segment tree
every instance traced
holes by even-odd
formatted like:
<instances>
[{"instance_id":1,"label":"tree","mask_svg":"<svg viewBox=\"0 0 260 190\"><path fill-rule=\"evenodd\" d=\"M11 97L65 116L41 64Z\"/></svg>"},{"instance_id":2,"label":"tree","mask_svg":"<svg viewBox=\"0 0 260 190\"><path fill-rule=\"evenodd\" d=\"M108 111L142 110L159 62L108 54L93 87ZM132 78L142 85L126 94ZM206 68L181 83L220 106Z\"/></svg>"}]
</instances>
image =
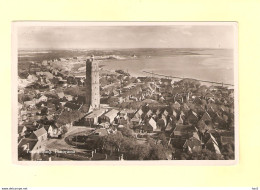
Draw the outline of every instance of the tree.
<instances>
[{"instance_id":1,"label":"tree","mask_svg":"<svg viewBox=\"0 0 260 190\"><path fill-rule=\"evenodd\" d=\"M64 134L68 132L68 131L67 127L63 126L61 129L61 133Z\"/></svg>"},{"instance_id":2,"label":"tree","mask_svg":"<svg viewBox=\"0 0 260 190\"><path fill-rule=\"evenodd\" d=\"M164 133L160 133L158 136L157 141L160 140L162 145L163 145L163 147L167 148L168 146L168 142Z\"/></svg>"},{"instance_id":3,"label":"tree","mask_svg":"<svg viewBox=\"0 0 260 190\"><path fill-rule=\"evenodd\" d=\"M61 125L65 125L71 122L70 117L70 112L64 111L63 113L62 111L62 115L61 113L58 119L57 118L57 123Z\"/></svg>"},{"instance_id":4,"label":"tree","mask_svg":"<svg viewBox=\"0 0 260 190\"><path fill-rule=\"evenodd\" d=\"M123 139L123 136L121 132L117 132L116 134L112 134L108 135L104 138L104 141L106 149L110 150L110 154L112 155L113 153L117 151L118 153L120 150Z\"/></svg>"},{"instance_id":5,"label":"tree","mask_svg":"<svg viewBox=\"0 0 260 190\"><path fill-rule=\"evenodd\" d=\"M80 111L85 114L86 112L87 114L89 110L89 106L85 104L80 108Z\"/></svg>"},{"instance_id":6,"label":"tree","mask_svg":"<svg viewBox=\"0 0 260 190\"><path fill-rule=\"evenodd\" d=\"M131 152L133 156L134 159L138 160L142 160L147 159L150 153L150 146L146 144L136 144L134 147L134 148Z\"/></svg>"},{"instance_id":7,"label":"tree","mask_svg":"<svg viewBox=\"0 0 260 190\"><path fill-rule=\"evenodd\" d=\"M78 86L74 86L76 87L70 87L66 89L65 89L64 93L72 96L78 96L80 94L80 90Z\"/></svg>"},{"instance_id":8,"label":"tree","mask_svg":"<svg viewBox=\"0 0 260 190\"><path fill-rule=\"evenodd\" d=\"M132 130L127 127L125 127L123 128L119 131L123 134L121 135L132 138L134 137L134 133L133 130Z\"/></svg>"},{"instance_id":9,"label":"tree","mask_svg":"<svg viewBox=\"0 0 260 190\"><path fill-rule=\"evenodd\" d=\"M166 155L166 151L164 147L160 144L150 144L151 146L149 157L150 160L165 160L167 159Z\"/></svg>"},{"instance_id":10,"label":"tree","mask_svg":"<svg viewBox=\"0 0 260 190\"><path fill-rule=\"evenodd\" d=\"M230 160L234 159L234 144L229 143L225 145L224 145L221 150L221 151L223 155L225 160Z\"/></svg>"}]
</instances>

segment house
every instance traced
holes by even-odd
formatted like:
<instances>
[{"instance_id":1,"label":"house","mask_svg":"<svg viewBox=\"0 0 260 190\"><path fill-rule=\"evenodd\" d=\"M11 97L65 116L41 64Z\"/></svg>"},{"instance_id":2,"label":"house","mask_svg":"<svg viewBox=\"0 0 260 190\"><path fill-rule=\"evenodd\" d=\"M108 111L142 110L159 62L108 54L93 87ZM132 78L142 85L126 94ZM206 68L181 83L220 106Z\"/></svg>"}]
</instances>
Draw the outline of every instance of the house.
<instances>
[{"instance_id":1,"label":"house","mask_svg":"<svg viewBox=\"0 0 260 190\"><path fill-rule=\"evenodd\" d=\"M229 112L229 108L223 105L220 106L220 111L223 113L228 113Z\"/></svg>"},{"instance_id":2,"label":"house","mask_svg":"<svg viewBox=\"0 0 260 190\"><path fill-rule=\"evenodd\" d=\"M183 149L189 151L191 153L196 152L200 152L202 149L202 145L200 140L194 137L190 137L192 138L187 139L184 144L183 147Z\"/></svg>"},{"instance_id":3,"label":"house","mask_svg":"<svg viewBox=\"0 0 260 190\"><path fill-rule=\"evenodd\" d=\"M97 110L93 110L93 112L86 116L85 118L86 124L92 126L90 125L95 125L99 123L98 120L98 118L104 114L105 112L105 110L104 109L101 109Z\"/></svg>"},{"instance_id":4,"label":"house","mask_svg":"<svg viewBox=\"0 0 260 190\"><path fill-rule=\"evenodd\" d=\"M146 114L147 117L151 117L153 113L152 110L148 110L148 112Z\"/></svg>"},{"instance_id":5,"label":"house","mask_svg":"<svg viewBox=\"0 0 260 190\"><path fill-rule=\"evenodd\" d=\"M180 117L176 124L180 124L179 125L184 123L182 117Z\"/></svg>"},{"instance_id":6,"label":"house","mask_svg":"<svg viewBox=\"0 0 260 190\"><path fill-rule=\"evenodd\" d=\"M210 133L210 135L209 133L210 137L206 143L205 144L206 149L207 149L214 152L218 154L221 154L218 143L217 142L214 136Z\"/></svg>"},{"instance_id":7,"label":"house","mask_svg":"<svg viewBox=\"0 0 260 190\"><path fill-rule=\"evenodd\" d=\"M190 108L185 102L183 105L183 110L186 112L190 110Z\"/></svg>"},{"instance_id":8,"label":"house","mask_svg":"<svg viewBox=\"0 0 260 190\"><path fill-rule=\"evenodd\" d=\"M140 124L141 119L134 117L130 120L133 125L137 125Z\"/></svg>"},{"instance_id":9,"label":"house","mask_svg":"<svg viewBox=\"0 0 260 190\"><path fill-rule=\"evenodd\" d=\"M137 80L141 82L143 82L148 78L146 77L137 77Z\"/></svg>"},{"instance_id":10,"label":"house","mask_svg":"<svg viewBox=\"0 0 260 190\"><path fill-rule=\"evenodd\" d=\"M30 128L35 128L36 126L34 122L33 121L29 121L27 120L23 122L22 125L26 126L27 130Z\"/></svg>"},{"instance_id":11,"label":"house","mask_svg":"<svg viewBox=\"0 0 260 190\"><path fill-rule=\"evenodd\" d=\"M208 121L212 121L212 120L208 112L206 111L201 118L201 120L205 121L203 122Z\"/></svg>"},{"instance_id":12,"label":"house","mask_svg":"<svg viewBox=\"0 0 260 190\"><path fill-rule=\"evenodd\" d=\"M64 92L58 92L57 94L59 98L59 99L63 99L65 95L64 96Z\"/></svg>"},{"instance_id":13,"label":"house","mask_svg":"<svg viewBox=\"0 0 260 190\"><path fill-rule=\"evenodd\" d=\"M177 118L177 114L175 110L174 109L172 115L176 118Z\"/></svg>"},{"instance_id":14,"label":"house","mask_svg":"<svg viewBox=\"0 0 260 190\"><path fill-rule=\"evenodd\" d=\"M203 133L207 131L206 130L207 126L203 120L200 120L197 125L198 126L198 130Z\"/></svg>"},{"instance_id":15,"label":"house","mask_svg":"<svg viewBox=\"0 0 260 190\"><path fill-rule=\"evenodd\" d=\"M113 96L118 96L119 94L119 92L115 90L113 90L111 94Z\"/></svg>"},{"instance_id":16,"label":"house","mask_svg":"<svg viewBox=\"0 0 260 190\"><path fill-rule=\"evenodd\" d=\"M105 122L113 123L115 119L118 115L119 111L114 109L111 110L104 114L100 117L102 121L107 121Z\"/></svg>"},{"instance_id":17,"label":"house","mask_svg":"<svg viewBox=\"0 0 260 190\"><path fill-rule=\"evenodd\" d=\"M156 124L157 124L157 129L159 129L161 131L165 131L166 126L167 122L166 124L166 119L161 118L161 119L158 120Z\"/></svg>"},{"instance_id":18,"label":"house","mask_svg":"<svg viewBox=\"0 0 260 190\"><path fill-rule=\"evenodd\" d=\"M198 121L198 117L197 113L193 112L195 111L190 111L188 114L187 121L191 124L196 124Z\"/></svg>"},{"instance_id":19,"label":"house","mask_svg":"<svg viewBox=\"0 0 260 190\"><path fill-rule=\"evenodd\" d=\"M47 66L48 64L47 60L43 60L42 63L42 65Z\"/></svg>"},{"instance_id":20,"label":"house","mask_svg":"<svg viewBox=\"0 0 260 190\"><path fill-rule=\"evenodd\" d=\"M39 107L43 107L47 106L47 102L43 101L39 102L35 105L39 108Z\"/></svg>"},{"instance_id":21,"label":"house","mask_svg":"<svg viewBox=\"0 0 260 190\"><path fill-rule=\"evenodd\" d=\"M31 82L36 82L38 79L39 78L34 75L29 75L27 78L28 81Z\"/></svg>"},{"instance_id":22,"label":"house","mask_svg":"<svg viewBox=\"0 0 260 190\"><path fill-rule=\"evenodd\" d=\"M48 126L44 126L45 130L46 130L49 137L58 137L61 133L61 128L56 127L58 126L52 125L46 125Z\"/></svg>"},{"instance_id":23,"label":"house","mask_svg":"<svg viewBox=\"0 0 260 190\"><path fill-rule=\"evenodd\" d=\"M114 103L115 104L119 104L123 103L125 99L123 97L119 96L113 96L109 97L107 101L108 101L110 105Z\"/></svg>"},{"instance_id":24,"label":"house","mask_svg":"<svg viewBox=\"0 0 260 190\"><path fill-rule=\"evenodd\" d=\"M38 99L37 98L36 103L45 102L47 102L48 98L44 95L43 95Z\"/></svg>"},{"instance_id":25,"label":"house","mask_svg":"<svg viewBox=\"0 0 260 190\"><path fill-rule=\"evenodd\" d=\"M196 96L193 101L194 104L201 105L202 103L202 102L201 98L200 98Z\"/></svg>"},{"instance_id":26,"label":"house","mask_svg":"<svg viewBox=\"0 0 260 190\"><path fill-rule=\"evenodd\" d=\"M18 131L19 137L24 137L26 134L27 129L26 126L22 125L24 126L18 126Z\"/></svg>"},{"instance_id":27,"label":"house","mask_svg":"<svg viewBox=\"0 0 260 190\"><path fill-rule=\"evenodd\" d=\"M72 101L73 100L73 96L69 95L65 95L65 96L68 101Z\"/></svg>"},{"instance_id":28,"label":"house","mask_svg":"<svg viewBox=\"0 0 260 190\"><path fill-rule=\"evenodd\" d=\"M151 117L148 123L149 123L149 124L153 129L154 130L158 129L157 128L157 124L156 121L152 118Z\"/></svg>"},{"instance_id":29,"label":"house","mask_svg":"<svg viewBox=\"0 0 260 190\"><path fill-rule=\"evenodd\" d=\"M193 132L196 132L196 129L190 125L185 125L177 124L173 132L174 136L184 136L182 137L190 135L192 136Z\"/></svg>"},{"instance_id":30,"label":"house","mask_svg":"<svg viewBox=\"0 0 260 190\"><path fill-rule=\"evenodd\" d=\"M135 113L134 117L137 118L141 119L140 118L142 117L143 113L143 112L141 108Z\"/></svg>"},{"instance_id":31,"label":"house","mask_svg":"<svg viewBox=\"0 0 260 190\"><path fill-rule=\"evenodd\" d=\"M175 102L172 106L174 109L179 110L181 106L179 102L175 101Z\"/></svg>"},{"instance_id":32,"label":"house","mask_svg":"<svg viewBox=\"0 0 260 190\"><path fill-rule=\"evenodd\" d=\"M18 155L19 159L34 160L38 160L40 159L39 154L45 151L45 147L46 145L36 139L25 138L21 140L18 145Z\"/></svg>"},{"instance_id":33,"label":"house","mask_svg":"<svg viewBox=\"0 0 260 190\"><path fill-rule=\"evenodd\" d=\"M214 124L219 125L224 125L225 123L225 121L224 121L222 116L217 113L216 114L216 115L213 121L214 121Z\"/></svg>"},{"instance_id":34,"label":"house","mask_svg":"<svg viewBox=\"0 0 260 190\"><path fill-rule=\"evenodd\" d=\"M161 110L159 108L155 111L157 112L155 113L157 117L161 114Z\"/></svg>"},{"instance_id":35,"label":"house","mask_svg":"<svg viewBox=\"0 0 260 190\"><path fill-rule=\"evenodd\" d=\"M135 110L131 109L123 109L125 110L121 110L120 113L120 117L123 117L124 119L133 118L135 113Z\"/></svg>"},{"instance_id":36,"label":"house","mask_svg":"<svg viewBox=\"0 0 260 190\"><path fill-rule=\"evenodd\" d=\"M167 110L163 110L165 111L161 114L165 117L166 117L170 114L169 113Z\"/></svg>"},{"instance_id":37,"label":"house","mask_svg":"<svg viewBox=\"0 0 260 190\"><path fill-rule=\"evenodd\" d=\"M31 139L35 139L39 141L43 141L47 140L47 132L44 127L41 127L41 128L33 132L30 136Z\"/></svg>"},{"instance_id":38,"label":"house","mask_svg":"<svg viewBox=\"0 0 260 190\"><path fill-rule=\"evenodd\" d=\"M211 91L216 91L218 89L214 86L210 86L209 89Z\"/></svg>"},{"instance_id":39,"label":"house","mask_svg":"<svg viewBox=\"0 0 260 190\"><path fill-rule=\"evenodd\" d=\"M215 100L213 98L209 98L208 101L208 103L215 103Z\"/></svg>"},{"instance_id":40,"label":"house","mask_svg":"<svg viewBox=\"0 0 260 190\"><path fill-rule=\"evenodd\" d=\"M173 128L173 123L170 119L170 123L169 121L165 129L166 133L168 131L171 131Z\"/></svg>"}]
</instances>

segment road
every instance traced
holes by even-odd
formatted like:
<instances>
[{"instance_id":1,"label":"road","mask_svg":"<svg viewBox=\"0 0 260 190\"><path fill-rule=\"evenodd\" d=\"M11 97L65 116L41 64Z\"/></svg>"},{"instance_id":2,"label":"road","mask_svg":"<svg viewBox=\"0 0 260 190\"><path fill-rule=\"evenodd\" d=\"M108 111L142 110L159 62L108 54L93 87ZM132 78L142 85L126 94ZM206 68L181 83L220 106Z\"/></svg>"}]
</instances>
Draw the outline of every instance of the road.
<instances>
[{"instance_id":1,"label":"road","mask_svg":"<svg viewBox=\"0 0 260 190\"><path fill-rule=\"evenodd\" d=\"M80 132L86 132L91 130L93 128L88 127L74 126L72 126L62 139L49 139L46 143L46 148L44 149L52 151L59 150L72 150L76 152L83 152L86 150L77 148L74 146L70 145L65 142L65 138L70 135Z\"/></svg>"}]
</instances>

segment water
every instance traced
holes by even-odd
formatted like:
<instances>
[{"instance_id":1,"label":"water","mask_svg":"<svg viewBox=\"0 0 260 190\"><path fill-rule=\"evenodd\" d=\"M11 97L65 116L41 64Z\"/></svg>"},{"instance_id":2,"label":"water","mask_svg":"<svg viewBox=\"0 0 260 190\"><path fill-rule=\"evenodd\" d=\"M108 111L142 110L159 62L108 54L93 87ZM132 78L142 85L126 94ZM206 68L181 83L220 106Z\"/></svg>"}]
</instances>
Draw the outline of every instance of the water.
<instances>
[{"instance_id":1,"label":"water","mask_svg":"<svg viewBox=\"0 0 260 190\"><path fill-rule=\"evenodd\" d=\"M61 57L84 56L88 56L92 54L97 55L116 55L124 59L108 59L100 61L100 65L105 69L110 70L114 70L121 69L127 71L134 76L144 76L148 75L142 71L147 71L165 75L191 78L234 84L234 64L233 51L228 49L118 49L116 50L77 50L79 51L71 50L59 50L37 51L19 51L19 64L21 64L30 61L41 61L44 59L51 59Z\"/></svg>"},{"instance_id":2,"label":"water","mask_svg":"<svg viewBox=\"0 0 260 190\"><path fill-rule=\"evenodd\" d=\"M181 77L194 78L202 80L206 80L225 83L234 84L234 68L232 50L207 50L201 51L189 50L189 54L177 53L173 55L155 56L151 55L151 57L142 57L134 59L118 60L107 60L100 63L105 67L103 68L108 70L119 69L127 70L132 75L138 76L147 75L142 71L147 71L156 73L166 75Z\"/></svg>"}]
</instances>

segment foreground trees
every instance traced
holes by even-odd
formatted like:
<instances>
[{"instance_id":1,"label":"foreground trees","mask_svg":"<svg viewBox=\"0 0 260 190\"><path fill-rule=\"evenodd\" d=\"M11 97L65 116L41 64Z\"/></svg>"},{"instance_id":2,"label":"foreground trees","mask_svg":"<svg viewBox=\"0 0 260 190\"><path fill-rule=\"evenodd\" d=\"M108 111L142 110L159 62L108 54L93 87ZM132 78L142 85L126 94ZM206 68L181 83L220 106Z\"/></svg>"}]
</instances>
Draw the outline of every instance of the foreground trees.
<instances>
[{"instance_id":1,"label":"foreground trees","mask_svg":"<svg viewBox=\"0 0 260 190\"><path fill-rule=\"evenodd\" d=\"M170 150L171 152L171 147L167 147L166 141L165 141L164 137L159 137L163 139L164 145L148 137L145 143L139 141L134 137L133 132L131 129L126 128L121 131L116 132L118 133L108 135L104 137L100 137L96 142L96 148L97 148L109 153L110 155L117 154L124 154L124 158L128 160L166 160L167 158L167 154Z\"/></svg>"}]
</instances>

